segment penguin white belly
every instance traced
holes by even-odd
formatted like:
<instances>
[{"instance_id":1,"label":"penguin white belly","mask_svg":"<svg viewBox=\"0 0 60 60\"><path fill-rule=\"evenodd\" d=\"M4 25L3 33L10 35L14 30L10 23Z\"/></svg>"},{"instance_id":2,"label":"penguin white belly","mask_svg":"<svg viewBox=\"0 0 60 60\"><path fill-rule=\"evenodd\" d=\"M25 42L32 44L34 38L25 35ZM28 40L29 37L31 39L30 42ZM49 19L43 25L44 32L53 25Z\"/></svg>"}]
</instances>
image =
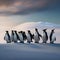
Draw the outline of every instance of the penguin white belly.
<instances>
[{"instance_id":1,"label":"penguin white belly","mask_svg":"<svg viewBox=\"0 0 60 60\"><path fill-rule=\"evenodd\" d=\"M20 41L23 41L23 37L21 33L19 35L18 33Z\"/></svg>"},{"instance_id":2,"label":"penguin white belly","mask_svg":"<svg viewBox=\"0 0 60 60\"><path fill-rule=\"evenodd\" d=\"M52 42L56 41L56 38L54 34L53 34L52 38Z\"/></svg>"},{"instance_id":3,"label":"penguin white belly","mask_svg":"<svg viewBox=\"0 0 60 60\"><path fill-rule=\"evenodd\" d=\"M14 41L17 41L17 37L15 33L14 36Z\"/></svg>"},{"instance_id":4,"label":"penguin white belly","mask_svg":"<svg viewBox=\"0 0 60 60\"><path fill-rule=\"evenodd\" d=\"M38 35L35 31L34 38L35 42L38 42L40 39L39 40Z\"/></svg>"},{"instance_id":5,"label":"penguin white belly","mask_svg":"<svg viewBox=\"0 0 60 60\"><path fill-rule=\"evenodd\" d=\"M9 38L7 34L5 35L5 39L8 43L9 42Z\"/></svg>"},{"instance_id":6,"label":"penguin white belly","mask_svg":"<svg viewBox=\"0 0 60 60\"><path fill-rule=\"evenodd\" d=\"M12 42L14 39L14 35L10 35L12 36L10 38Z\"/></svg>"},{"instance_id":7,"label":"penguin white belly","mask_svg":"<svg viewBox=\"0 0 60 60\"><path fill-rule=\"evenodd\" d=\"M30 43L31 39L31 38L29 34L27 34L27 41L29 41Z\"/></svg>"}]
</instances>

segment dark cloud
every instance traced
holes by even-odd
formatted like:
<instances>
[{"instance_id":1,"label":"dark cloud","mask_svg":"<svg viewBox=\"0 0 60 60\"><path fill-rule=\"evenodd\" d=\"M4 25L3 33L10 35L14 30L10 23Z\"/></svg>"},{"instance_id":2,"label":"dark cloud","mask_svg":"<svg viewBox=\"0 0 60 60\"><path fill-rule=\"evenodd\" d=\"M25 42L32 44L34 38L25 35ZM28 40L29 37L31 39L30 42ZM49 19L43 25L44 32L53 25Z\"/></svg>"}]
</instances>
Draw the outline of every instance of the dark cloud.
<instances>
[{"instance_id":1,"label":"dark cloud","mask_svg":"<svg viewBox=\"0 0 60 60\"><path fill-rule=\"evenodd\" d=\"M14 0L0 0L0 6L4 6L2 5L8 6L14 3L16 1Z\"/></svg>"},{"instance_id":2,"label":"dark cloud","mask_svg":"<svg viewBox=\"0 0 60 60\"><path fill-rule=\"evenodd\" d=\"M54 9L58 7L59 9L60 5L60 0L0 0L0 14L6 14L10 15L21 14L21 15L25 14L29 14L30 13L43 11L48 10ZM2 6L3 6L3 7L2 8Z\"/></svg>"}]
</instances>

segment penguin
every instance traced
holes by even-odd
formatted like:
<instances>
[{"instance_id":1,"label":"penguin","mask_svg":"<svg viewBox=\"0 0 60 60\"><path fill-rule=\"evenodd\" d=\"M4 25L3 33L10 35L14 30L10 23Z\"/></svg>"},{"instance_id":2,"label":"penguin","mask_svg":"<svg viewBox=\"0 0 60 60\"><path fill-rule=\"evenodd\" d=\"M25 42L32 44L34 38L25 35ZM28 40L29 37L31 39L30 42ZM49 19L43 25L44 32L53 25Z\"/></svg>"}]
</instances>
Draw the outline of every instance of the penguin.
<instances>
[{"instance_id":1,"label":"penguin","mask_svg":"<svg viewBox=\"0 0 60 60\"><path fill-rule=\"evenodd\" d=\"M54 41L56 41L56 38L54 32L55 34L54 30L56 29L52 29L50 35L50 43L52 43L53 45Z\"/></svg>"},{"instance_id":2,"label":"penguin","mask_svg":"<svg viewBox=\"0 0 60 60\"><path fill-rule=\"evenodd\" d=\"M14 30L14 43L17 43L18 38L17 35L18 35L16 30L15 32Z\"/></svg>"},{"instance_id":3,"label":"penguin","mask_svg":"<svg viewBox=\"0 0 60 60\"><path fill-rule=\"evenodd\" d=\"M43 32L43 36L42 37L43 43L46 43L48 39L48 35L46 31L48 29L44 29Z\"/></svg>"},{"instance_id":4,"label":"penguin","mask_svg":"<svg viewBox=\"0 0 60 60\"><path fill-rule=\"evenodd\" d=\"M12 29L11 33L11 37L10 38L13 43L14 39L14 31Z\"/></svg>"},{"instance_id":5,"label":"penguin","mask_svg":"<svg viewBox=\"0 0 60 60\"><path fill-rule=\"evenodd\" d=\"M23 33L21 30L19 33L18 31L18 35L19 37L20 43L24 43L23 36L22 32Z\"/></svg>"},{"instance_id":6,"label":"penguin","mask_svg":"<svg viewBox=\"0 0 60 60\"><path fill-rule=\"evenodd\" d=\"M32 39L33 36L32 35L30 31L31 30L28 30L27 37L27 42L29 43L33 42Z\"/></svg>"},{"instance_id":7,"label":"penguin","mask_svg":"<svg viewBox=\"0 0 60 60\"><path fill-rule=\"evenodd\" d=\"M5 39L7 43L11 43L10 36L8 31L7 30L4 37L4 41Z\"/></svg>"},{"instance_id":8,"label":"penguin","mask_svg":"<svg viewBox=\"0 0 60 60\"><path fill-rule=\"evenodd\" d=\"M26 40L27 38L26 34L23 30L22 34L23 36L23 40Z\"/></svg>"},{"instance_id":9,"label":"penguin","mask_svg":"<svg viewBox=\"0 0 60 60\"><path fill-rule=\"evenodd\" d=\"M42 37L41 33L40 35L37 28L35 28L35 32L34 37L35 43L39 43L40 37Z\"/></svg>"}]
</instances>

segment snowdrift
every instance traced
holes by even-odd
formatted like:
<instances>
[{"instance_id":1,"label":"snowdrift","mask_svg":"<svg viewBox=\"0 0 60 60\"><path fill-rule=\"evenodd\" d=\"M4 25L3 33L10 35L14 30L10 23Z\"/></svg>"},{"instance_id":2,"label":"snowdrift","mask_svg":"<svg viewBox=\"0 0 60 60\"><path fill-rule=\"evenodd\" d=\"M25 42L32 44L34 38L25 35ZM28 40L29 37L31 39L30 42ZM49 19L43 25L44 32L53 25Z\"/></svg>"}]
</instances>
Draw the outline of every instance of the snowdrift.
<instances>
[{"instance_id":1,"label":"snowdrift","mask_svg":"<svg viewBox=\"0 0 60 60\"><path fill-rule=\"evenodd\" d=\"M28 23L24 23L17 26L12 29L21 30L26 30L31 29L29 30L37 28L40 29L49 28L47 29L59 28L60 28L60 25L55 24L46 22L26 22Z\"/></svg>"}]
</instances>

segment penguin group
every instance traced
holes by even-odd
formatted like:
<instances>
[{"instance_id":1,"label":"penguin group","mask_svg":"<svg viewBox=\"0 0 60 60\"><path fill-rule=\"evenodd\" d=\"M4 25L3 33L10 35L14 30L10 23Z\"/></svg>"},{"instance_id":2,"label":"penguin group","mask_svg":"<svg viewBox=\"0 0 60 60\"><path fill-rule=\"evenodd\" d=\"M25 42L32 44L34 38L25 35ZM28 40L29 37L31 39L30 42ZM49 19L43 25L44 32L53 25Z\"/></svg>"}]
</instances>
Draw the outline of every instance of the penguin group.
<instances>
[{"instance_id":1,"label":"penguin group","mask_svg":"<svg viewBox=\"0 0 60 60\"><path fill-rule=\"evenodd\" d=\"M32 34L30 30L27 31L27 35L25 31L20 31L18 32L14 30L11 31L11 34L9 34L9 31L6 31L5 34L4 39L7 43L11 43L12 42L17 43L19 40L20 43L24 43L24 41L28 41L26 42L29 43L33 42L34 39L34 43L39 43L41 37L42 41L42 43L47 43L48 39L48 36L47 29L43 29L42 32L43 30L43 35L40 34L37 28L35 28L35 33ZM49 36L50 42L51 44L55 43L53 42L56 41L56 37L54 33L55 33L54 30L56 29L52 29Z\"/></svg>"}]
</instances>

